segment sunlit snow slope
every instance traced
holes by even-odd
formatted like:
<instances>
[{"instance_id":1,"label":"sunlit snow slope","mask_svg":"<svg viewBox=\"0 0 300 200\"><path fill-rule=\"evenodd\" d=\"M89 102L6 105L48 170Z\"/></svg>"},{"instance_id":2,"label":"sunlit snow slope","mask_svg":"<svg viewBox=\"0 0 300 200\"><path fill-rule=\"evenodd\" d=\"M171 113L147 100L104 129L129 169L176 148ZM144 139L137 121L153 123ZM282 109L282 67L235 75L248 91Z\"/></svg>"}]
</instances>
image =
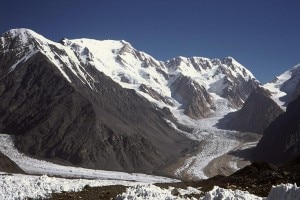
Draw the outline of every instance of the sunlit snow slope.
<instances>
[{"instance_id":1,"label":"sunlit snow slope","mask_svg":"<svg viewBox=\"0 0 300 200\"><path fill-rule=\"evenodd\" d=\"M282 74L278 76L272 81L268 83L266 83L263 87L271 92L271 96L276 103L281 106L281 108L285 109L289 102L293 101L300 93L300 63L289 70L286 71Z\"/></svg>"}]
</instances>

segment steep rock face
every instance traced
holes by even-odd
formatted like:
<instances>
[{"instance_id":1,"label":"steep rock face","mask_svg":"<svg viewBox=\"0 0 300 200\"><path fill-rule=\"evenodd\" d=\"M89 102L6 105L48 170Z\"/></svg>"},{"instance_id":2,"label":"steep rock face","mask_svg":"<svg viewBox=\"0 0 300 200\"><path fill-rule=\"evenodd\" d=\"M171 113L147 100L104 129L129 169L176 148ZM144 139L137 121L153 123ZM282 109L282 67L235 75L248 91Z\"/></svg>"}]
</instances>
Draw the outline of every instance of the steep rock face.
<instances>
[{"instance_id":1,"label":"steep rock face","mask_svg":"<svg viewBox=\"0 0 300 200\"><path fill-rule=\"evenodd\" d=\"M173 93L175 99L179 99L177 100L182 103L182 107L184 110L184 114L192 118L197 119L205 117L213 111L214 105L212 99L210 95L203 86L201 86L196 82L190 78L185 76L179 76L173 83L171 87L172 89L172 95Z\"/></svg>"},{"instance_id":2,"label":"steep rock face","mask_svg":"<svg viewBox=\"0 0 300 200\"><path fill-rule=\"evenodd\" d=\"M233 58L229 57L222 59L210 59L199 57L195 57L187 58L183 57L179 57L166 62L166 66L168 67L170 74L174 74L179 73L184 76L190 77L196 83L202 86L206 89L208 93L212 93L216 94L220 97L226 99L229 103L230 108L240 108L251 92L253 90L260 84L249 71L236 61Z\"/></svg>"},{"instance_id":3,"label":"steep rock face","mask_svg":"<svg viewBox=\"0 0 300 200\"><path fill-rule=\"evenodd\" d=\"M17 135L16 144L20 150L34 156L56 160L65 160L79 166L111 170L150 172L162 167L187 152L193 146L190 141L172 129L164 119L174 120L165 112L155 107L133 90L124 89L88 62L79 61L77 54L59 44L51 42L29 30L14 30L2 35L0 42L0 60L1 66L0 71L0 130L6 133Z\"/></svg>"},{"instance_id":4,"label":"steep rock face","mask_svg":"<svg viewBox=\"0 0 300 200\"><path fill-rule=\"evenodd\" d=\"M270 162L275 163L282 163L293 159L300 155L300 98L298 95L298 98L290 103L287 108L286 112L282 114L272 122L269 126L265 131L263 136L256 148L255 155L257 160L261 160Z\"/></svg>"},{"instance_id":5,"label":"steep rock face","mask_svg":"<svg viewBox=\"0 0 300 200\"><path fill-rule=\"evenodd\" d=\"M233 113L228 114L225 118L221 120L218 124L219 127L228 129L241 131L258 133L262 134L265 129L276 117L280 115L283 111L270 97L269 92L259 86L257 89L252 92L246 101L241 109Z\"/></svg>"},{"instance_id":6,"label":"steep rock face","mask_svg":"<svg viewBox=\"0 0 300 200\"><path fill-rule=\"evenodd\" d=\"M170 100L161 94L160 95L157 91L150 87L146 85L142 84L141 84L139 88L139 90L149 95L154 99L162 102L168 105L173 106L174 106L174 105L171 100Z\"/></svg>"},{"instance_id":7,"label":"steep rock face","mask_svg":"<svg viewBox=\"0 0 300 200\"><path fill-rule=\"evenodd\" d=\"M225 86L221 94L221 96L227 99L232 103L232 107L235 108L240 108L244 103L244 102L248 97L251 92L258 87L258 83L253 77L249 77L249 72L244 68L243 68L232 58L225 58L221 63L221 70L225 72L225 76L223 80L223 85L226 85ZM230 70L223 69L224 65L227 66ZM239 72L240 74L237 73Z\"/></svg>"},{"instance_id":8,"label":"steep rock face","mask_svg":"<svg viewBox=\"0 0 300 200\"><path fill-rule=\"evenodd\" d=\"M226 88L224 88L222 96L223 97L227 99L232 103L232 107L235 108L239 108L243 105L245 100L246 100L253 90L258 87L258 83L254 82L251 80L246 81L241 78L238 78L234 81L233 82L228 80L228 78L227 77L224 81L224 83L228 85Z\"/></svg>"}]
</instances>

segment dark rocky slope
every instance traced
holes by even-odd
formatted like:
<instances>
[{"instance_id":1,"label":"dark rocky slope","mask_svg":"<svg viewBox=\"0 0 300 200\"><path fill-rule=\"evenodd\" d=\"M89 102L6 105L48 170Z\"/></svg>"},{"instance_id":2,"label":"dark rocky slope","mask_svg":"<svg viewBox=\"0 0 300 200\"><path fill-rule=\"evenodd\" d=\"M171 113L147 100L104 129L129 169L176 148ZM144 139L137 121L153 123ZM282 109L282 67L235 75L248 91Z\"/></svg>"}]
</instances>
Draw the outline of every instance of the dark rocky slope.
<instances>
[{"instance_id":1,"label":"dark rocky slope","mask_svg":"<svg viewBox=\"0 0 300 200\"><path fill-rule=\"evenodd\" d=\"M286 112L282 114L272 122L266 130L265 129L264 135L258 144L255 153L256 159L259 160L268 161L274 163L282 163L293 159L300 155L300 95L298 98L290 103L287 108Z\"/></svg>"},{"instance_id":2,"label":"dark rocky slope","mask_svg":"<svg viewBox=\"0 0 300 200\"><path fill-rule=\"evenodd\" d=\"M24 173L24 171L14 162L6 156L1 152L0 153L0 172L15 173Z\"/></svg>"},{"instance_id":3,"label":"dark rocky slope","mask_svg":"<svg viewBox=\"0 0 300 200\"><path fill-rule=\"evenodd\" d=\"M16 146L23 152L37 157L68 162L79 166L93 168L111 170L149 172L157 170L190 150L193 145L189 140L174 130L165 122L164 118L174 120L169 115L154 106L131 90L124 89L90 65L81 66L91 73L97 82L93 82L93 90L88 84L84 83L60 60L61 67L68 76L69 82L64 76L52 60L39 50L39 45L33 37L26 43L33 45L36 51L34 55L22 60L12 70L11 66L21 58L17 55L26 55L29 48L26 44L21 44L17 36L12 38L8 37L9 45L0 45L4 49L0 49L0 130L6 133L17 135L16 140ZM52 45L50 50L57 55L65 55L64 51Z\"/></svg>"},{"instance_id":4,"label":"dark rocky slope","mask_svg":"<svg viewBox=\"0 0 300 200\"><path fill-rule=\"evenodd\" d=\"M265 129L276 117L280 115L283 111L270 97L269 93L264 89L258 86L257 89L253 90L246 101L241 109L236 112L231 113L226 116L218 123L217 127L233 130L258 133L262 134Z\"/></svg>"}]
</instances>

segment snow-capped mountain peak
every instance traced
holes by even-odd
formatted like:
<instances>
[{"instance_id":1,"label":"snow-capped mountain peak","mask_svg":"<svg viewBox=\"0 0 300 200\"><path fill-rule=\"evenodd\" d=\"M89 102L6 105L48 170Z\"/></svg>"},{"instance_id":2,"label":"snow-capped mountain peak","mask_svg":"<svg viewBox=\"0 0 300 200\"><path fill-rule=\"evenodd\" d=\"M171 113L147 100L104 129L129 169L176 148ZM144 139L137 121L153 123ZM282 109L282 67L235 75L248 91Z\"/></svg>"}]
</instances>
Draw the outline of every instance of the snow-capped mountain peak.
<instances>
[{"instance_id":1,"label":"snow-capped mountain peak","mask_svg":"<svg viewBox=\"0 0 300 200\"><path fill-rule=\"evenodd\" d=\"M180 74L184 76L190 77L198 84L203 86L209 93L213 93L217 95L222 98L229 100L229 107L236 108L242 105L244 101L248 96L251 89L249 88L254 88L260 83L255 78L252 73L236 61L231 57L229 57L222 59L212 59L201 57L178 57L168 61L165 63L168 68L169 74L173 75Z\"/></svg>"},{"instance_id":2,"label":"snow-capped mountain peak","mask_svg":"<svg viewBox=\"0 0 300 200\"><path fill-rule=\"evenodd\" d=\"M29 29L23 28L19 28L21 29L12 29L8 31L5 33L4 34L4 35L8 35L12 38L19 37L21 39L22 39L23 43L26 43L28 40L28 38L32 38L35 37L40 38L44 38L44 37L33 31Z\"/></svg>"},{"instance_id":3,"label":"snow-capped mountain peak","mask_svg":"<svg viewBox=\"0 0 300 200\"><path fill-rule=\"evenodd\" d=\"M244 77L244 78L249 80L250 79L255 79L254 75L246 68L243 66L233 58L231 57L227 57L222 60L224 64L227 64L225 65L230 66L230 70L231 68L232 72L234 72L233 74L235 77L240 76Z\"/></svg>"},{"instance_id":4,"label":"snow-capped mountain peak","mask_svg":"<svg viewBox=\"0 0 300 200\"><path fill-rule=\"evenodd\" d=\"M53 43L52 41L37 33L32 30L24 28L19 28L21 29L12 29L3 34L1 38L2 48L6 48L9 46L3 46L6 45L12 45L9 47L10 49L15 48L20 48L25 46L29 46L31 47L39 45L43 45L49 43Z\"/></svg>"},{"instance_id":5,"label":"snow-capped mountain peak","mask_svg":"<svg viewBox=\"0 0 300 200\"><path fill-rule=\"evenodd\" d=\"M205 83L208 80L216 78L217 79L221 77L217 75L221 74L222 78L224 75L231 76L236 78L241 77L247 80L251 79L255 79L254 75L247 69L239 63L232 57L228 57L221 59L211 59L203 57L185 57L179 56L181 57L174 58L166 62L169 67L170 71L174 72L174 71L178 70L192 77L194 76L198 76L197 73L201 74L204 78Z\"/></svg>"},{"instance_id":6,"label":"snow-capped mountain peak","mask_svg":"<svg viewBox=\"0 0 300 200\"><path fill-rule=\"evenodd\" d=\"M271 92L271 95L274 101L284 109L285 109L289 102L290 102L296 98L300 93L300 64L297 64L297 65L281 74L271 81L265 84L263 87Z\"/></svg>"}]
</instances>

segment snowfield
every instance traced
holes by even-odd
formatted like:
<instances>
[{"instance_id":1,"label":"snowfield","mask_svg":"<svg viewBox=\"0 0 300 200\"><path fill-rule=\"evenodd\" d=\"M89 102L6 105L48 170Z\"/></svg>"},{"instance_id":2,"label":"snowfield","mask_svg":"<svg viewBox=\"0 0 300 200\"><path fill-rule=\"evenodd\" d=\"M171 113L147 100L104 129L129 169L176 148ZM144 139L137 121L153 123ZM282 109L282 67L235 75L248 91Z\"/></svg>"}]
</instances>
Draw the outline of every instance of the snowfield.
<instances>
[{"instance_id":1,"label":"snowfield","mask_svg":"<svg viewBox=\"0 0 300 200\"><path fill-rule=\"evenodd\" d=\"M194 188L189 187L187 190L179 189L175 189L172 187L167 188L169 189L163 189L159 187L149 184L147 185L138 185L131 187L128 188L126 192L122 194L117 197L117 200L124 200L122 199L131 200L137 200L154 199L161 200L182 199L190 199L186 197L179 197L172 195L172 190L174 190L178 191L180 195L184 196L192 193L196 194L200 194L202 192Z\"/></svg>"},{"instance_id":2,"label":"snowfield","mask_svg":"<svg viewBox=\"0 0 300 200\"><path fill-rule=\"evenodd\" d=\"M125 181L101 180L74 179L69 179L49 177L46 175L38 176L28 175L14 174L12 175L8 174L4 174L0 176L0 199L10 199L43 198L49 197L51 193L56 193L64 191L78 191L83 190L84 186L88 185L92 187L100 186L121 184L126 186L130 186L137 183Z\"/></svg>"},{"instance_id":3,"label":"snowfield","mask_svg":"<svg viewBox=\"0 0 300 200\"><path fill-rule=\"evenodd\" d=\"M64 191L80 191L87 185L94 187L99 186L118 185L130 186L125 193L119 195L116 199L121 200L171 200L190 199L183 195L190 194L201 194L202 192L198 189L188 187L186 190L182 189L176 189L180 195L176 196L172 195L173 186L167 189L163 189L148 183L140 183L127 181L105 180L70 179L50 177L46 175L39 176L15 174L0 174L0 199L6 200L34 198L34 199L50 197L51 193L56 193ZM214 199L223 200L229 199L244 200L261 200L265 199L269 200L288 199L300 199L300 187L290 184L281 184L283 185L274 186L266 199L248 193L247 191L233 190L214 187L213 190L204 195L206 196L199 198L203 200L216 200Z\"/></svg>"}]
</instances>

